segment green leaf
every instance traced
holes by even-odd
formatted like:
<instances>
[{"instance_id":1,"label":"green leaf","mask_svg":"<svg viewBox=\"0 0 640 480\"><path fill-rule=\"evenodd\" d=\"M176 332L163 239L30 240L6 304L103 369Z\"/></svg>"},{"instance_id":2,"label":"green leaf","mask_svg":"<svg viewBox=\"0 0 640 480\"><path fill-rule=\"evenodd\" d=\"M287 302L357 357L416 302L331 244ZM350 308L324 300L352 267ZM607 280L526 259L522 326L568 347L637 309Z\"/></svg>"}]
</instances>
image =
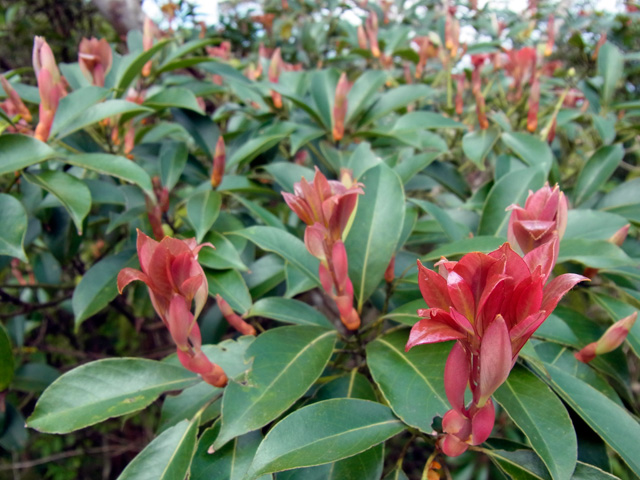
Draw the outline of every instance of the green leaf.
<instances>
[{"instance_id":1,"label":"green leaf","mask_svg":"<svg viewBox=\"0 0 640 480\"><path fill-rule=\"evenodd\" d=\"M396 164L393 168L400 177L403 184L407 184L414 176L432 163L436 158L442 154L442 152L427 152L403 159L400 163Z\"/></svg>"},{"instance_id":2,"label":"green leaf","mask_svg":"<svg viewBox=\"0 0 640 480\"><path fill-rule=\"evenodd\" d=\"M102 120L113 117L117 115L128 114L132 116L142 113L153 112L150 109L129 101L118 99L114 99L99 103L86 108L78 115L61 127L59 133L55 136L59 139L84 128L98 123Z\"/></svg>"},{"instance_id":3,"label":"green leaf","mask_svg":"<svg viewBox=\"0 0 640 480\"><path fill-rule=\"evenodd\" d=\"M203 237L208 233L219 214L222 201L221 194L212 190L208 189L196 193L189 198L186 205L187 213L187 217L195 229L197 242L200 243Z\"/></svg>"},{"instance_id":4,"label":"green leaf","mask_svg":"<svg viewBox=\"0 0 640 480\"><path fill-rule=\"evenodd\" d=\"M383 318L392 320L412 327L420 318L417 314L418 309L426 308L426 302L421 298L409 302L397 308L386 314Z\"/></svg>"},{"instance_id":5,"label":"green leaf","mask_svg":"<svg viewBox=\"0 0 640 480\"><path fill-rule=\"evenodd\" d=\"M159 153L159 164L161 183L170 191L175 187L185 167L188 156L188 150L185 142L173 141L167 141L163 143Z\"/></svg>"},{"instance_id":6,"label":"green leaf","mask_svg":"<svg viewBox=\"0 0 640 480\"><path fill-rule=\"evenodd\" d=\"M15 367L11 341L4 326L0 322L0 392L6 390L13 380L14 374L14 365Z\"/></svg>"},{"instance_id":7,"label":"green leaf","mask_svg":"<svg viewBox=\"0 0 640 480\"><path fill-rule=\"evenodd\" d=\"M74 323L76 331L83 321L99 312L111 302L118 294L116 282L117 276L120 270L126 267L134 267L137 263L137 256L134 250L128 250L109 256L96 263L86 272L73 292L72 301L72 307L74 314Z\"/></svg>"},{"instance_id":8,"label":"green leaf","mask_svg":"<svg viewBox=\"0 0 640 480\"><path fill-rule=\"evenodd\" d=\"M185 388L197 382L197 377L183 368L145 359L131 358L113 358L88 363L67 372L50 385L39 399L33 413L27 421L29 427L45 433L67 433L112 418L141 410L152 402L163 392Z\"/></svg>"},{"instance_id":9,"label":"green leaf","mask_svg":"<svg viewBox=\"0 0 640 480\"><path fill-rule=\"evenodd\" d=\"M6 255L17 258L26 263L28 262L23 246L28 224L27 212L21 202L12 196L7 194L0 194L0 224L2 228L0 232L0 255Z\"/></svg>"},{"instance_id":10,"label":"green leaf","mask_svg":"<svg viewBox=\"0 0 640 480\"><path fill-rule=\"evenodd\" d=\"M483 450L496 465L501 470L511 478L515 480L552 480L544 464L538 456L532 450L516 450L512 451L483 449Z\"/></svg>"},{"instance_id":11,"label":"green leaf","mask_svg":"<svg viewBox=\"0 0 640 480\"><path fill-rule=\"evenodd\" d=\"M394 417L390 409L378 403L357 399L333 399L309 405L292 413L273 427L260 445L246 478L252 480L265 473L270 473L289 469L323 464L352 456L380 443L402 431L405 426Z\"/></svg>"},{"instance_id":12,"label":"green leaf","mask_svg":"<svg viewBox=\"0 0 640 480\"><path fill-rule=\"evenodd\" d=\"M507 207L513 204L523 205L529 190L537 191L542 186L546 177L543 171L538 168L530 167L525 169L514 171L507 174L500 178L494 185L488 195L483 208L478 229L478 235L505 235L508 222L511 212L506 211Z\"/></svg>"},{"instance_id":13,"label":"green leaf","mask_svg":"<svg viewBox=\"0 0 640 480\"><path fill-rule=\"evenodd\" d=\"M275 227L286 231L286 228L280 219L268 210L260 205L240 195L234 195L234 198L246 208L255 219L267 226Z\"/></svg>"},{"instance_id":14,"label":"green leaf","mask_svg":"<svg viewBox=\"0 0 640 480\"><path fill-rule=\"evenodd\" d=\"M445 210L430 202L424 200L411 198L410 201L418 206L436 220L450 241L454 242L462 239L468 237L469 231L466 227L454 221Z\"/></svg>"},{"instance_id":15,"label":"green leaf","mask_svg":"<svg viewBox=\"0 0 640 480\"><path fill-rule=\"evenodd\" d=\"M199 114L189 110L173 109L172 114L174 119L178 124L182 125L191 136L199 147L205 152L210 159L212 159L215 151L215 147L219 137L220 133L218 126L208 116Z\"/></svg>"},{"instance_id":16,"label":"green leaf","mask_svg":"<svg viewBox=\"0 0 640 480\"><path fill-rule=\"evenodd\" d=\"M427 261L439 260L442 256L447 257L460 256L470 252L480 252L487 253L497 249L506 241L507 238L490 236L478 236L471 238L467 238L454 242L446 244L432 251L423 257Z\"/></svg>"},{"instance_id":17,"label":"green leaf","mask_svg":"<svg viewBox=\"0 0 640 480\"><path fill-rule=\"evenodd\" d=\"M222 395L223 388L214 387L204 382L185 388L179 395L166 397L163 404L160 422L160 432L172 426L183 420L190 420L208 403ZM202 345L202 350L208 359L222 368L228 377L234 379L240 377L249 367L244 361L244 356L249 345L256 339L252 336L242 336L235 340L226 340L216 345ZM173 355L164 361L176 366L180 366L177 355ZM201 422L209 421L207 407L201 416ZM221 403L220 398L217 402L217 408L213 408L214 412L219 416Z\"/></svg>"},{"instance_id":18,"label":"green leaf","mask_svg":"<svg viewBox=\"0 0 640 480\"><path fill-rule=\"evenodd\" d=\"M237 480L244 480L255 453L262 439L261 432L251 432L236 438L213 453L209 453L209 448L218 434L219 423L204 432L199 440L197 449L191 467L191 480L210 480L214 479ZM272 479L271 474L263 479Z\"/></svg>"},{"instance_id":19,"label":"green leaf","mask_svg":"<svg viewBox=\"0 0 640 480\"><path fill-rule=\"evenodd\" d=\"M636 223L640 223L640 198L635 194L640 186L640 178L636 178L622 183L605 195L598 204L598 208L605 211L618 214Z\"/></svg>"},{"instance_id":20,"label":"green leaf","mask_svg":"<svg viewBox=\"0 0 640 480\"><path fill-rule=\"evenodd\" d=\"M284 122L273 125L265 130L259 132L232 152L227 160L227 167L238 166L250 161L262 153L278 144L283 139L289 136L295 130L296 125Z\"/></svg>"},{"instance_id":21,"label":"green leaf","mask_svg":"<svg viewBox=\"0 0 640 480\"><path fill-rule=\"evenodd\" d=\"M495 144L499 136L499 129L496 127L492 127L487 129L483 129L466 133L462 139L462 147L465 154L473 163L481 169L484 169L484 160Z\"/></svg>"},{"instance_id":22,"label":"green leaf","mask_svg":"<svg viewBox=\"0 0 640 480\"><path fill-rule=\"evenodd\" d=\"M359 180L364 184L364 194L359 197L355 218L345 244L349 261L349 276L353 283L356 303L359 311L381 281L391 258L395 251L402 230L404 215L404 191L398 175L384 163L366 171Z\"/></svg>"},{"instance_id":23,"label":"green leaf","mask_svg":"<svg viewBox=\"0 0 640 480\"><path fill-rule=\"evenodd\" d=\"M236 248L228 238L214 231L210 231L204 238L204 242L211 242L215 247L215 249L209 248L202 249L199 253L198 260L203 266L217 270L236 269L242 271L249 270L242 260Z\"/></svg>"},{"instance_id":24,"label":"green leaf","mask_svg":"<svg viewBox=\"0 0 640 480\"><path fill-rule=\"evenodd\" d=\"M394 130L423 129L437 129L441 128L454 129L465 129L469 128L464 124L456 121L439 113L424 111L420 111L416 112L411 112L404 115L398 119L394 126Z\"/></svg>"},{"instance_id":25,"label":"green leaf","mask_svg":"<svg viewBox=\"0 0 640 480\"><path fill-rule=\"evenodd\" d=\"M296 267L318 286L319 284L317 274L319 261L308 252L303 242L289 233L278 228L265 226L255 226L244 229L231 232L229 234L243 237L251 241L263 250L275 253L287 260Z\"/></svg>"},{"instance_id":26,"label":"green leaf","mask_svg":"<svg viewBox=\"0 0 640 480\"><path fill-rule=\"evenodd\" d=\"M328 130L332 129L333 106L335 96L335 92L338 80L338 72L334 69L322 70L314 72L311 82L310 89L311 96L315 103L317 110L322 121L322 125Z\"/></svg>"},{"instance_id":27,"label":"green leaf","mask_svg":"<svg viewBox=\"0 0 640 480\"><path fill-rule=\"evenodd\" d=\"M624 75L624 56L617 46L609 42L605 42L599 50L597 61L597 68L599 75L603 78L602 95L603 104L608 105L612 99L618 84Z\"/></svg>"},{"instance_id":28,"label":"green leaf","mask_svg":"<svg viewBox=\"0 0 640 480\"><path fill-rule=\"evenodd\" d=\"M584 167L579 173L574 192L574 201L577 207L592 196L606 182L616 169L624 157L624 148L620 143L614 145L602 147L595 152L586 163Z\"/></svg>"},{"instance_id":29,"label":"green leaf","mask_svg":"<svg viewBox=\"0 0 640 480\"><path fill-rule=\"evenodd\" d=\"M333 328L333 326L323 314L309 305L298 300L279 297L268 297L260 300L253 304L245 316L248 317L261 317L268 318L291 324L306 325L314 325L329 328Z\"/></svg>"},{"instance_id":30,"label":"green leaf","mask_svg":"<svg viewBox=\"0 0 640 480\"><path fill-rule=\"evenodd\" d=\"M75 225L79 235L82 235L82 228L84 219L88 214L91 208L91 194L84 182L73 176L61 171L53 170L48 170L33 175L23 171L24 178L31 183L40 187L54 195L61 203L69 213Z\"/></svg>"},{"instance_id":31,"label":"green leaf","mask_svg":"<svg viewBox=\"0 0 640 480\"><path fill-rule=\"evenodd\" d=\"M568 217L566 229L563 239L576 238L580 238L590 240L607 240L628 223L627 219L619 215L597 210L579 209L570 209L568 213ZM596 224L598 228L592 228Z\"/></svg>"},{"instance_id":32,"label":"green leaf","mask_svg":"<svg viewBox=\"0 0 640 480\"><path fill-rule=\"evenodd\" d=\"M235 437L262 427L287 410L317 380L329 360L336 341L336 332L313 326L288 326L269 330L259 336L247 350L246 360L254 359L245 384L230 382L226 387L223 399L221 432L213 445L216 450Z\"/></svg>"},{"instance_id":33,"label":"green leaf","mask_svg":"<svg viewBox=\"0 0 640 480\"><path fill-rule=\"evenodd\" d=\"M216 39L212 38L207 38L203 39L198 39L192 40L183 44L166 54L164 59L160 66L161 69L172 63L174 61L196 50L200 50L206 46L216 42Z\"/></svg>"},{"instance_id":34,"label":"green leaf","mask_svg":"<svg viewBox=\"0 0 640 480\"><path fill-rule=\"evenodd\" d=\"M450 342L413 347L409 352L405 352L409 331L404 329L378 338L366 346L367 360L373 378L394 413L406 423L427 433L433 430L431 425L434 417L443 415L450 408L444 392L444 366L451 346Z\"/></svg>"},{"instance_id":35,"label":"green leaf","mask_svg":"<svg viewBox=\"0 0 640 480\"><path fill-rule=\"evenodd\" d=\"M250 308L252 303L248 288L241 274L235 270L223 270L225 271L206 272L206 276L208 283L209 293L214 296L217 294L221 295L230 305L236 312L244 313Z\"/></svg>"},{"instance_id":36,"label":"green leaf","mask_svg":"<svg viewBox=\"0 0 640 480\"><path fill-rule=\"evenodd\" d=\"M61 99L58 106L50 132L50 137L56 137L60 131L68 125L76 118L83 114L88 107L93 106L105 99L109 92L108 89L95 86L88 86L72 92Z\"/></svg>"},{"instance_id":37,"label":"green leaf","mask_svg":"<svg viewBox=\"0 0 640 480\"><path fill-rule=\"evenodd\" d=\"M203 113L193 92L183 87L169 87L145 99L143 106L151 108L151 109L160 110L173 107L191 110L203 115Z\"/></svg>"},{"instance_id":38,"label":"green leaf","mask_svg":"<svg viewBox=\"0 0 640 480\"><path fill-rule=\"evenodd\" d=\"M199 421L196 417L191 423L185 420L165 431L153 440L131 461L120 475L117 480L140 480L144 479L165 480L183 479L188 477L191 461L195 452Z\"/></svg>"},{"instance_id":39,"label":"green leaf","mask_svg":"<svg viewBox=\"0 0 640 480\"><path fill-rule=\"evenodd\" d=\"M354 83L347 96L347 114L345 118L345 125L351 125L358 117L362 113L367 109L378 90L383 86L387 78L387 73L377 70L366 70L363 74L359 76Z\"/></svg>"},{"instance_id":40,"label":"green leaf","mask_svg":"<svg viewBox=\"0 0 640 480\"><path fill-rule=\"evenodd\" d=\"M296 130L290 135L290 154L293 155L305 145L311 141L323 136L327 133L325 130L309 125L302 124L297 126ZM287 163L292 167L296 164Z\"/></svg>"},{"instance_id":41,"label":"green leaf","mask_svg":"<svg viewBox=\"0 0 640 480\"><path fill-rule=\"evenodd\" d=\"M547 143L532 135L527 133L513 132L503 132L501 136L501 141L508 147L530 167L538 167L547 173L550 171L553 161L553 154L550 147Z\"/></svg>"},{"instance_id":42,"label":"green leaf","mask_svg":"<svg viewBox=\"0 0 640 480\"><path fill-rule=\"evenodd\" d=\"M640 476L640 458L637 454L637 446L640 442L640 425L636 419L630 415L628 411L611 400L593 387L555 366L545 364L548 379L552 387L560 396L611 448L615 450L633 471Z\"/></svg>"},{"instance_id":43,"label":"green leaf","mask_svg":"<svg viewBox=\"0 0 640 480\"><path fill-rule=\"evenodd\" d=\"M522 367L516 366L511 372L506 382L495 391L494 398L507 412L516 425L522 430L532 447L544 462L554 480L568 479L574 471L577 459L577 444L576 435L570 418L562 403L541 380L532 373Z\"/></svg>"},{"instance_id":44,"label":"green leaf","mask_svg":"<svg viewBox=\"0 0 640 480\"><path fill-rule=\"evenodd\" d=\"M314 402L335 398L357 398L367 400L376 401L377 399L375 391L372 385L365 376L357 372L357 368L353 368L350 373L330 381L319 389L313 398Z\"/></svg>"},{"instance_id":45,"label":"green leaf","mask_svg":"<svg viewBox=\"0 0 640 480\"><path fill-rule=\"evenodd\" d=\"M4 134L0 136L0 175L2 175L23 169L31 165L59 156L50 146L32 137L19 134Z\"/></svg>"},{"instance_id":46,"label":"green leaf","mask_svg":"<svg viewBox=\"0 0 640 480\"><path fill-rule=\"evenodd\" d=\"M125 157L107 154L95 153L70 155L65 158L66 163L115 177L137 185L148 195L155 199L150 177L147 172L138 165Z\"/></svg>"},{"instance_id":47,"label":"green leaf","mask_svg":"<svg viewBox=\"0 0 640 480\"><path fill-rule=\"evenodd\" d=\"M629 257L621 248L616 245L604 240L574 239L569 238L561 240L559 256L557 262L560 263L567 261L574 261L595 268L611 268L628 265L636 265L637 261Z\"/></svg>"},{"instance_id":48,"label":"green leaf","mask_svg":"<svg viewBox=\"0 0 640 480\"><path fill-rule=\"evenodd\" d=\"M391 112L405 107L411 103L430 95L435 91L425 84L417 85L402 85L387 91L381 95L377 101L366 113L360 123L360 127L365 126L383 117Z\"/></svg>"},{"instance_id":49,"label":"green leaf","mask_svg":"<svg viewBox=\"0 0 640 480\"><path fill-rule=\"evenodd\" d=\"M573 476L570 478L573 480L619 480L616 476L604 471L597 467L589 464L578 461Z\"/></svg>"},{"instance_id":50,"label":"green leaf","mask_svg":"<svg viewBox=\"0 0 640 480\"><path fill-rule=\"evenodd\" d=\"M315 175L315 171L309 168L288 162L275 162L263 167L285 191L292 193L294 190L294 183L299 182L303 177L309 182L313 181Z\"/></svg>"},{"instance_id":51,"label":"green leaf","mask_svg":"<svg viewBox=\"0 0 640 480\"><path fill-rule=\"evenodd\" d=\"M160 41L154 45L148 50L138 54L132 52L121 59L117 77L115 84L116 92L116 97L120 97L124 95L132 82L141 72L145 64L160 50L170 41L166 39Z\"/></svg>"},{"instance_id":52,"label":"green leaf","mask_svg":"<svg viewBox=\"0 0 640 480\"><path fill-rule=\"evenodd\" d=\"M384 460L384 445L380 444L359 454L344 459L337 462L311 467L295 469L279 473L277 477L280 480L380 480L383 472Z\"/></svg>"}]
</instances>

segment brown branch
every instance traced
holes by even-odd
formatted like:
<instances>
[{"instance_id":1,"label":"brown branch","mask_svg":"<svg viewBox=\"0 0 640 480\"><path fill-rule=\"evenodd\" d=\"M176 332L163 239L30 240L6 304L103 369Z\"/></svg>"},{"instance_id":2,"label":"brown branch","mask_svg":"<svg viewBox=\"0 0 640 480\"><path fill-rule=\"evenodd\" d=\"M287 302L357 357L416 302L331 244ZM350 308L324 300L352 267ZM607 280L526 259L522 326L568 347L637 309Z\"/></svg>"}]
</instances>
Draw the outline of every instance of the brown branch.
<instances>
[{"instance_id":1,"label":"brown branch","mask_svg":"<svg viewBox=\"0 0 640 480\"><path fill-rule=\"evenodd\" d=\"M15 470L32 468L36 466L76 456L85 455L92 455L111 452L111 456L118 456L128 451L139 450L136 446L131 445L115 447L108 445L87 449L80 448L73 450L62 452L38 459L29 461L17 462L7 465L0 465L0 471L9 470Z\"/></svg>"}]
</instances>

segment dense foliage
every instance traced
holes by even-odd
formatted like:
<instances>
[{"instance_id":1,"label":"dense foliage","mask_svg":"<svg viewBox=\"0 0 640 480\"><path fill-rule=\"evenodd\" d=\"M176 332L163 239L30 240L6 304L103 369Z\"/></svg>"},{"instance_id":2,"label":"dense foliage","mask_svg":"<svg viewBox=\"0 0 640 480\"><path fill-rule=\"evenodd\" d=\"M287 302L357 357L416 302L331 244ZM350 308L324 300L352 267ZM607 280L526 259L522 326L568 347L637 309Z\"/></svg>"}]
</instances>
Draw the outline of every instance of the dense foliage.
<instances>
[{"instance_id":1,"label":"dense foliage","mask_svg":"<svg viewBox=\"0 0 640 480\"><path fill-rule=\"evenodd\" d=\"M0 319L0 471L21 478L289 479L472 478L631 479L640 476L638 401L640 323L634 323L640 303L639 52L640 13L632 2L617 14L531 1L523 14L470 3L281 0L254 12L240 5L225 12L220 31L180 21L193 13L165 6L162 29L149 20L120 46L92 37L77 43L78 60L65 63L44 37L34 38L33 69L12 64L3 74L0 110Z\"/></svg>"}]
</instances>

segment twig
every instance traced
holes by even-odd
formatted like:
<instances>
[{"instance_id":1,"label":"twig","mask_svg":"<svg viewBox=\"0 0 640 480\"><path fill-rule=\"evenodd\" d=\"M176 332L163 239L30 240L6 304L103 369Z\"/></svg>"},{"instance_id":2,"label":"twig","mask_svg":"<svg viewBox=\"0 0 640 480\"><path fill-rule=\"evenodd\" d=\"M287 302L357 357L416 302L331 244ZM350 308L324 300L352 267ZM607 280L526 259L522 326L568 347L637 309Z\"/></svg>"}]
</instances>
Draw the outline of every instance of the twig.
<instances>
[{"instance_id":1,"label":"twig","mask_svg":"<svg viewBox=\"0 0 640 480\"><path fill-rule=\"evenodd\" d=\"M111 456L117 456L128 451L139 449L133 445L120 446L116 448L110 445L87 449L80 448L73 450L62 452L45 457L39 459L21 462L17 462L7 465L0 465L0 471L25 469L71 457L83 455L93 455L112 451Z\"/></svg>"}]
</instances>

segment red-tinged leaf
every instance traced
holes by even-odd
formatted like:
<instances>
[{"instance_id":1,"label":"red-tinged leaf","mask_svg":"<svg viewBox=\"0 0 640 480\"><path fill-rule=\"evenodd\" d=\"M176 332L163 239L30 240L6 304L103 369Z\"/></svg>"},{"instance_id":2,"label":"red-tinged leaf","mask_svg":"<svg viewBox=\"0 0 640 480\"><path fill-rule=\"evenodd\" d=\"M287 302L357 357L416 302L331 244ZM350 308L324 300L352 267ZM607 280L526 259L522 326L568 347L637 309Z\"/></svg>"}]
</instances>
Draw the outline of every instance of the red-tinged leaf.
<instances>
[{"instance_id":1,"label":"red-tinged leaf","mask_svg":"<svg viewBox=\"0 0 640 480\"><path fill-rule=\"evenodd\" d=\"M420 290L425 301L429 307L447 310L451 304L451 300L448 292L446 280L439 274L423 266L419 260L418 263L418 281Z\"/></svg>"},{"instance_id":2,"label":"red-tinged leaf","mask_svg":"<svg viewBox=\"0 0 640 480\"><path fill-rule=\"evenodd\" d=\"M482 341L480 349L480 365L479 386L480 397L476 404L481 405L488 400L491 395L507 378L512 366L512 354L511 343L507 326L503 318L499 315L489 326L485 332Z\"/></svg>"},{"instance_id":3,"label":"red-tinged leaf","mask_svg":"<svg viewBox=\"0 0 640 480\"><path fill-rule=\"evenodd\" d=\"M459 312L471 321L475 318L475 301L473 293L463 277L455 271L450 272L447 279L447 283L448 291L452 306Z\"/></svg>"},{"instance_id":4,"label":"red-tinged leaf","mask_svg":"<svg viewBox=\"0 0 640 480\"><path fill-rule=\"evenodd\" d=\"M541 309L550 314L555 308L562 297L577 284L582 281L589 281L588 278L578 274L573 274L567 273L554 278L544 289L542 304Z\"/></svg>"},{"instance_id":5,"label":"red-tinged leaf","mask_svg":"<svg viewBox=\"0 0 640 480\"><path fill-rule=\"evenodd\" d=\"M118 290L121 294L125 286L134 281L139 280L143 282L148 285L150 285L150 280L148 276L142 272L138 270L128 267L121 270L118 275L117 281Z\"/></svg>"},{"instance_id":6,"label":"red-tinged leaf","mask_svg":"<svg viewBox=\"0 0 640 480\"><path fill-rule=\"evenodd\" d=\"M530 251L523 257L525 262L532 273L535 269L540 265L545 283L554 267L558 257L559 249L559 239L556 234L553 239L545 243Z\"/></svg>"},{"instance_id":7,"label":"red-tinged leaf","mask_svg":"<svg viewBox=\"0 0 640 480\"><path fill-rule=\"evenodd\" d=\"M470 365L468 356L460 343L456 341L448 357L445 365L444 378L445 392L450 404L456 411L460 412L464 410L465 406L465 402L464 397L470 373Z\"/></svg>"},{"instance_id":8,"label":"red-tinged leaf","mask_svg":"<svg viewBox=\"0 0 640 480\"><path fill-rule=\"evenodd\" d=\"M442 311L434 312L431 309L431 318L421 320L413 326L405 350L407 351L417 345L441 342L451 340L456 340L466 338L466 335L450 325L453 321L447 313Z\"/></svg>"},{"instance_id":9,"label":"red-tinged leaf","mask_svg":"<svg viewBox=\"0 0 640 480\"><path fill-rule=\"evenodd\" d=\"M472 420L472 444L478 445L487 440L493 428L495 421L495 409L493 401L489 399L486 405L477 411Z\"/></svg>"},{"instance_id":10,"label":"red-tinged leaf","mask_svg":"<svg viewBox=\"0 0 640 480\"><path fill-rule=\"evenodd\" d=\"M454 435L448 433L443 439L440 446L445 455L452 457L455 457L460 455L466 451L469 445L458 438Z\"/></svg>"},{"instance_id":11,"label":"red-tinged leaf","mask_svg":"<svg viewBox=\"0 0 640 480\"><path fill-rule=\"evenodd\" d=\"M511 329L510 334L512 344L513 356L517 355L531 335L535 332L548 316L548 312L543 311L531 314L526 318Z\"/></svg>"}]
</instances>

